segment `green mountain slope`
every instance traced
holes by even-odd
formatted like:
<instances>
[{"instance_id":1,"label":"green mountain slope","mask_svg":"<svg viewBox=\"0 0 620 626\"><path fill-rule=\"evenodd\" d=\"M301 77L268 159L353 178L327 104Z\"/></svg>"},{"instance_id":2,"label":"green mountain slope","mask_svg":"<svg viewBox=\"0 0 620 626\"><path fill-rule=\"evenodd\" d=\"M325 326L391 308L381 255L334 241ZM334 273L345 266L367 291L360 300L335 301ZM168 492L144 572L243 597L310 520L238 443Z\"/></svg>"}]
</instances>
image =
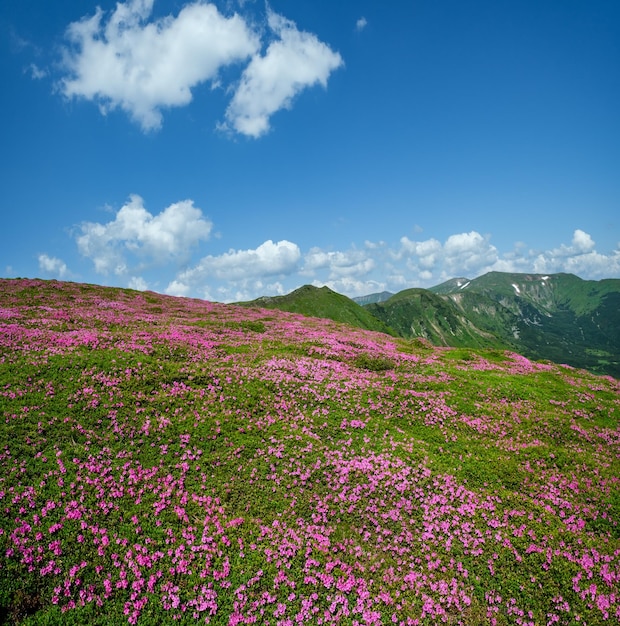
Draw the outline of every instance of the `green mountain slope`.
<instances>
[{"instance_id":1,"label":"green mountain slope","mask_svg":"<svg viewBox=\"0 0 620 626\"><path fill-rule=\"evenodd\" d=\"M471 282L469 278L460 277L458 278L454 278L447 281L429 289L431 292L442 295L450 294L461 290L467 286Z\"/></svg>"},{"instance_id":2,"label":"green mountain slope","mask_svg":"<svg viewBox=\"0 0 620 626\"><path fill-rule=\"evenodd\" d=\"M394 335L394 331L369 311L346 296L337 293L327 287L318 288L310 285L306 285L284 296L262 297L252 301L238 303L239 305L281 310L313 317L324 318L354 326L363 329L376 331Z\"/></svg>"},{"instance_id":3,"label":"green mountain slope","mask_svg":"<svg viewBox=\"0 0 620 626\"><path fill-rule=\"evenodd\" d=\"M492 272L463 284L445 283L429 290L451 299L463 316L479 327L494 334L503 342L531 358L551 360L589 369L593 371L620 376L620 279L586 281L571 274L557 274L549 275Z\"/></svg>"},{"instance_id":4,"label":"green mountain slope","mask_svg":"<svg viewBox=\"0 0 620 626\"><path fill-rule=\"evenodd\" d=\"M482 326L477 325L447 297L443 297L424 289L408 289L395 295L385 302L371 304L366 307L373 315L395 330L400 336L408 338L423 338L438 346L471 347L510 347Z\"/></svg>"},{"instance_id":5,"label":"green mountain slope","mask_svg":"<svg viewBox=\"0 0 620 626\"><path fill-rule=\"evenodd\" d=\"M581 316L596 309L609 293L620 293L620 279L607 279L599 281L586 281L572 274L561 273L549 275L495 272L491 272L472 280L466 279L456 279L428 289L433 292L444 295L452 295L462 292L473 292L486 295L497 301L504 299L507 304L526 301L532 304L539 309L551 313L561 310L570 310Z\"/></svg>"}]
</instances>

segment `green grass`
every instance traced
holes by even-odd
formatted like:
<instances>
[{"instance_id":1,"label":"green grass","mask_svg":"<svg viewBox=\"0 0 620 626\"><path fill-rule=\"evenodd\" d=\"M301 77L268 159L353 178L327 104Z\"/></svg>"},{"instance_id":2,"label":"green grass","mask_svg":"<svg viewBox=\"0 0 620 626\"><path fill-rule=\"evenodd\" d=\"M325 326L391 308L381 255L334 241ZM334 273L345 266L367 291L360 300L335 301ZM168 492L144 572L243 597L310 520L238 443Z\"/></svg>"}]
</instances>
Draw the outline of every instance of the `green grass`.
<instances>
[{"instance_id":1,"label":"green grass","mask_svg":"<svg viewBox=\"0 0 620 626\"><path fill-rule=\"evenodd\" d=\"M3 307L21 310L20 328L47 328L45 338L35 334L28 344L3 334L0 356L0 622L20 624L126 623L140 598L149 600L138 612L137 624L205 622L204 588L218 600L210 624L228 624L233 614L276 626L279 618L312 625L328 612L337 624L351 624L376 611L378 623L405 623L409 617L424 623L487 624L517 624L521 609L536 625L556 614L562 623L609 624L598 604L582 591L595 583L601 606L609 599L620 564L619 386L615 380L545 363L532 363L501 350L436 349L423 342L402 340L277 313L257 318L254 310L217 306L133 292L41 284L34 290L4 283ZM76 292L84 299L73 311L75 327L95 333L101 347L65 345L73 330L49 323ZM99 315L101 299L131 308L127 320ZM35 297L53 311L25 309ZM555 606L560 595L571 605L566 613ZM349 613L336 616L338 603L345 598ZM145 310L156 318L141 323ZM45 570L54 559L58 573ZM596 553L598 566L587 565Z\"/></svg>"}]
</instances>

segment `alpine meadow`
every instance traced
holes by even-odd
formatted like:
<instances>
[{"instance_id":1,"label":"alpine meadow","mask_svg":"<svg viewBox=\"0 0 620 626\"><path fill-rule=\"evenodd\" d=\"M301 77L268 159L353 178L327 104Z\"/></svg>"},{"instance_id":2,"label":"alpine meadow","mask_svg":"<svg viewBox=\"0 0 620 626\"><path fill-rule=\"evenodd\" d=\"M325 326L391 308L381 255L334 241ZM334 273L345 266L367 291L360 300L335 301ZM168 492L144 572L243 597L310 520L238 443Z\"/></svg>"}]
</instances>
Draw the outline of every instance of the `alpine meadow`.
<instances>
[{"instance_id":1,"label":"alpine meadow","mask_svg":"<svg viewBox=\"0 0 620 626\"><path fill-rule=\"evenodd\" d=\"M620 617L620 0L397 0L0 0L0 444L0 626L613 626Z\"/></svg>"},{"instance_id":2,"label":"alpine meadow","mask_svg":"<svg viewBox=\"0 0 620 626\"><path fill-rule=\"evenodd\" d=\"M620 382L611 376L528 358L501 348L436 347L424 338L406 338L294 313L76 283L25 279L1 279L0 292L0 623L27 625L75 624L360 625L486 624L523 626L616 623L620 618Z\"/></svg>"}]
</instances>

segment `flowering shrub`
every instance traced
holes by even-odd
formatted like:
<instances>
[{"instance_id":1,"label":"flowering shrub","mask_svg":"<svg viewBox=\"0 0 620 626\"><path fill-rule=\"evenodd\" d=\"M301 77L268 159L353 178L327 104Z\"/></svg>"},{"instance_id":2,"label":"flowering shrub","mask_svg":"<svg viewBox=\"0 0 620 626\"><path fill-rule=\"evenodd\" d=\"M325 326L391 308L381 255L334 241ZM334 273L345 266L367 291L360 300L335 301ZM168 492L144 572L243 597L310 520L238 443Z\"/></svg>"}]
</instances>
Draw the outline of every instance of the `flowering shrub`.
<instances>
[{"instance_id":1,"label":"flowering shrub","mask_svg":"<svg viewBox=\"0 0 620 626\"><path fill-rule=\"evenodd\" d=\"M0 280L0 614L10 623L183 623L295 625L300 624L600 624L620 621L620 384L615 380L502 352L470 353L441 349L300 316L77 284L22 280Z\"/></svg>"}]
</instances>

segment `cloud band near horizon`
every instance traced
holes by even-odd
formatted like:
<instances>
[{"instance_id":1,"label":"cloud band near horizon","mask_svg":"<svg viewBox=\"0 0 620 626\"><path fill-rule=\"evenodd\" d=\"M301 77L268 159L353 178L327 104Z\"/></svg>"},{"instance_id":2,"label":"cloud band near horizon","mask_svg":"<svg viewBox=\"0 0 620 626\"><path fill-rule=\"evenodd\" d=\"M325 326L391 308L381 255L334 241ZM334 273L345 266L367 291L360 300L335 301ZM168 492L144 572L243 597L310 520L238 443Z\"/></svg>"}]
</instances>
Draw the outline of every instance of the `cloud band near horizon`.
<instances>
[{"instance_id":1,"label":"cloud band near horizon","mask_svg":"<svg viewBox=\"0 0 620 626\"><path fill-rule=\"evenodd\" d=\"M443 241L433 238L413 240L404 235L397 243L367 241L346 250L334 250L313 246L304 251L296 242L266 240L252 249L230 249L222 254L203 254L214 228L212 221L190 199L175 203L154 215L147 210L141 197L133 194L108 223L85 222L73 228L72 235L77 251L91 263L95 275L105 282L143 290L149 289L179 296L191 296L225 302L253 299L262 295L282 295L306 283L324 286L351 297L387 290L393 292L412 287L429 287L455 277L473 278L490 271L516 272L543 274L569 272L586 279L620 277L620 243L615 250L606 253L597 251L595 242L588 233L578 228L574 230L571 241L549 250L534 250L517 241L511 251L501 251L491 243L491 236L472 231L452 234ZM40 271L46 276L64 279L84 276L83 272L74 270L61 258L42 252L38 257Z\"/></svg>"}]
</instances>

